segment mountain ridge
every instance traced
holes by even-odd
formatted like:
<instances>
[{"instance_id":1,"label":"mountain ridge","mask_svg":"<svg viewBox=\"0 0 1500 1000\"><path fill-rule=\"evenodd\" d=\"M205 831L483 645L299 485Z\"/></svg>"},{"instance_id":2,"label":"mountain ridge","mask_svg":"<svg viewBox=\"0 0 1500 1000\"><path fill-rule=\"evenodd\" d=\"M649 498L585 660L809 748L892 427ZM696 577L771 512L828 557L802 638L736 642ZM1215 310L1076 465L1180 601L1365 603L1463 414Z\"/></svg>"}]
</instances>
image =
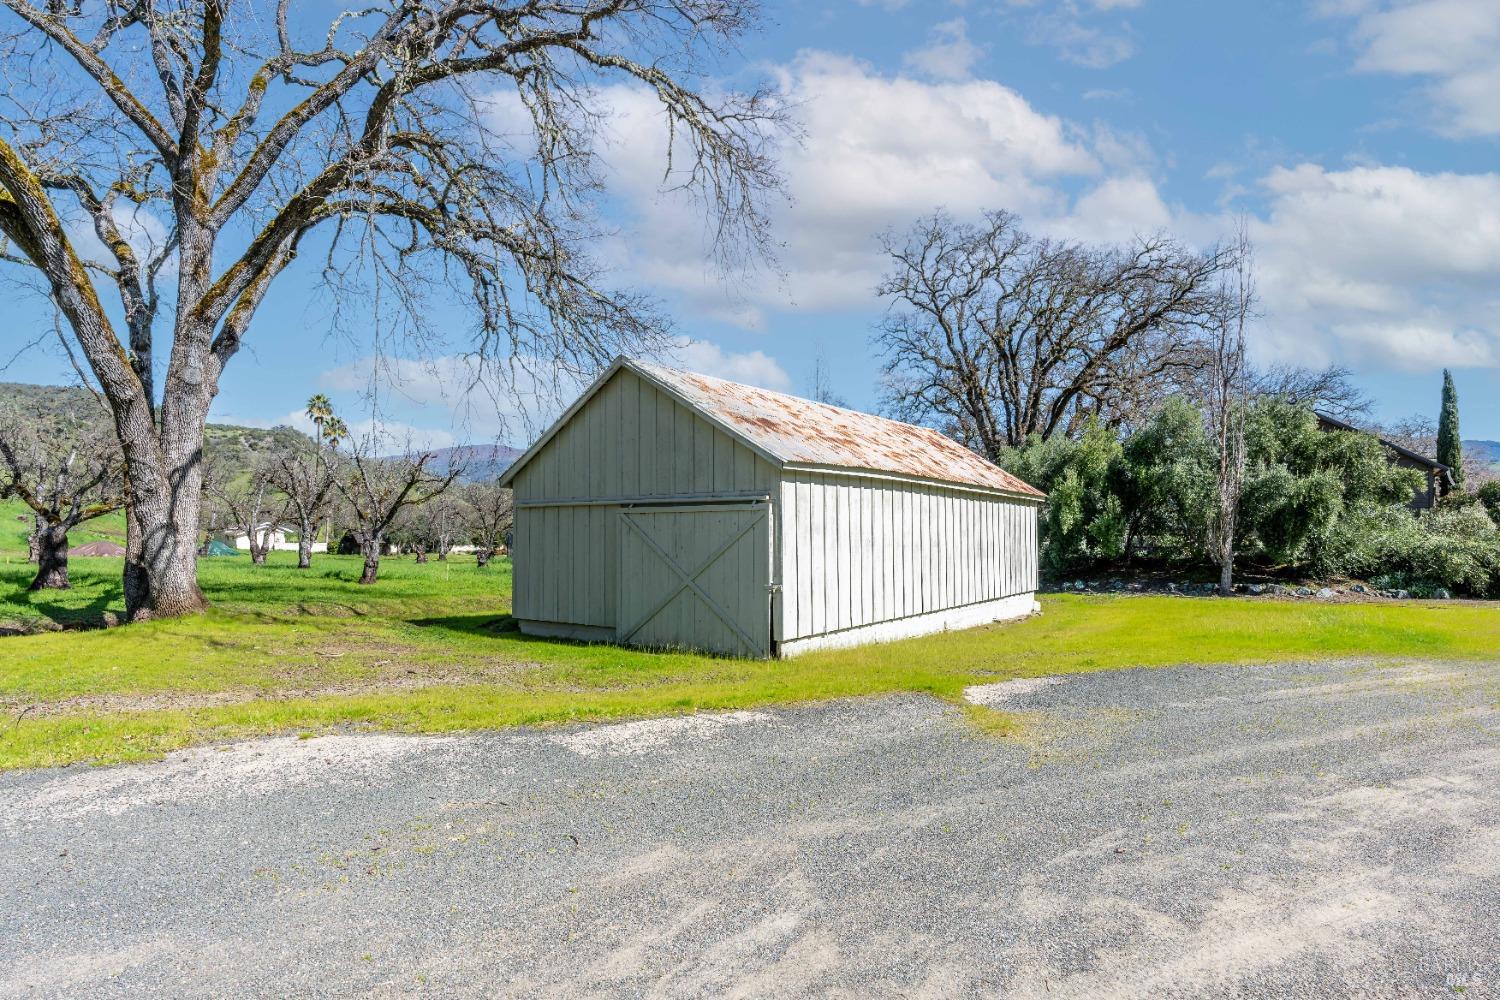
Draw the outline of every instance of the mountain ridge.
<instances>
[{"instance_id":1,"label":"mountain ridge","mask_svg":"<svg viewBox=\"0 0 1500 1000\"><path fill-rule=\"evenodd\" d=\"M434 472L445 476L456 464L461 467L460 479L469 482L493 482L524 452L511 446L496 444L479 445L460 445L441 448L427 449L425 453L433 455L432 464L428 467Z\"/></svg>"}]
</instances>

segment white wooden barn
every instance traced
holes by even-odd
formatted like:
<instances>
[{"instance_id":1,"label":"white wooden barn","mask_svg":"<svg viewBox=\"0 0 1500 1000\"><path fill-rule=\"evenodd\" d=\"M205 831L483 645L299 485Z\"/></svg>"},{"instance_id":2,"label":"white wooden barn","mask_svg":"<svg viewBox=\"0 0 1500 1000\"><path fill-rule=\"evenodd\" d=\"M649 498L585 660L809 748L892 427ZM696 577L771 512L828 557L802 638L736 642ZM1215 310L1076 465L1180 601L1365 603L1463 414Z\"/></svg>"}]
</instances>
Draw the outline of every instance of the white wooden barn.
<instances>
[{"instance_id":1,"label":"white wooden barn","mask_svg":"<svg viewBox=\"0 0 1500 1000\"><path fill-rule=\"evenodd\" d=\"M513 613L525 633L658 647L679 646L745 656L787 656L810 650L888 640L1025 616L1036 611L1039 492L934 430L622 357L501 477L515 492Z\"/></svg>"}]
</instances>

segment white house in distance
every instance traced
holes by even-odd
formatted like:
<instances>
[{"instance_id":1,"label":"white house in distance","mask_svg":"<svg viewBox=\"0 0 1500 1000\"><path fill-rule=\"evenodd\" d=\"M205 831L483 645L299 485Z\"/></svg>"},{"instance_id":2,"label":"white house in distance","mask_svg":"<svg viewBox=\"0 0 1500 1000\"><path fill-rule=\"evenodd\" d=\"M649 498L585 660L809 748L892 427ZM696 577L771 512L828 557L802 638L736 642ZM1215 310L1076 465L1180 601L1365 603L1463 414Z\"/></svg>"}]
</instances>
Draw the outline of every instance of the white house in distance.
<instances>
[{"instance_id":1,"label":"white house in distance","mask_svg":"<svg viewBox=\"0 0 1500 1000\"><path fill-rule=\"evenodd\" d=\"M810 650L888 640L1026 616L1037 610L1037 512L1043 494L934 430L621 357L506 471L500 483L515 490L514 613L524 633L659 647L681 646L743 656L789 656Z\"/></svg>"},{"instance_id":2,"label":"white house in distance","mask_svg":"<svg viewBox=\"0 0 1500 1000\"><path fill-rule=\"evenodd\" d=\"M268 534L270 551L298 551L298 542L290 537L294 530L286 526L272 526L267 522L256 526L257 535ZM231 529L223 532L219 535L220 539L241 551L250 551L250 538L243 530ZM327 553L327 543L314 541L311 546L312 553Z\"/></svg>"}]
</instances>

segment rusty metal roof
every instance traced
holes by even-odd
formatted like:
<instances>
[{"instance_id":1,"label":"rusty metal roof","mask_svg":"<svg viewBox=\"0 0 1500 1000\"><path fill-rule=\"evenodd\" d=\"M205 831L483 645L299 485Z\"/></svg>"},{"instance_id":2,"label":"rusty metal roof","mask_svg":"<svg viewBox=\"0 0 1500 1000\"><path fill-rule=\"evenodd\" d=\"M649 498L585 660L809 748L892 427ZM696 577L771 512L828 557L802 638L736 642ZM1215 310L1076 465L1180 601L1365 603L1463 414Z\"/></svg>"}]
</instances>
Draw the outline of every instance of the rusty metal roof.
<instances>
[{"instance_id":1,"label":"rusty metal roof","mask_svg":"<svg viewBox=\"0 0 1500 1000\"><path fill-rule=\"evenodd\" d=\"M665 387L781 463L868 471L998 490L1029 497L1042 498L1038 490L937 431L868 414L703 375L631 359L623 363Z\"/></svg>"}]
</instances>

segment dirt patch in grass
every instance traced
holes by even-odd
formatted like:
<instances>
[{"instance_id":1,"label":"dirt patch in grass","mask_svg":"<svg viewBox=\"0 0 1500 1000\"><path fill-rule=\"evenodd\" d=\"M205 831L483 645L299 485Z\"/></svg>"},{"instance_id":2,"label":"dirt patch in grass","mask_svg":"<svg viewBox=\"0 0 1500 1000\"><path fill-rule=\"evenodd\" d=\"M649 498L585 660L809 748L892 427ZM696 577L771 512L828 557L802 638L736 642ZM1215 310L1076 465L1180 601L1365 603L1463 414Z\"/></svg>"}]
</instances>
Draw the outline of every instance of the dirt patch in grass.
<instances>
[{"instance_id":1,"label":"dirt patch in grass","mask_svg":"<svg viewBox=\"0 0 1500 1000\"><path fill-rule=\"evenodd\" d=\"M1017 741L1026 744L1039 743L1043 740L1046 717L1043 713L1002 711L980 704L965 703L960 706L964 719L975 732L989 738Z\"/></svg>"}]
</instances>

